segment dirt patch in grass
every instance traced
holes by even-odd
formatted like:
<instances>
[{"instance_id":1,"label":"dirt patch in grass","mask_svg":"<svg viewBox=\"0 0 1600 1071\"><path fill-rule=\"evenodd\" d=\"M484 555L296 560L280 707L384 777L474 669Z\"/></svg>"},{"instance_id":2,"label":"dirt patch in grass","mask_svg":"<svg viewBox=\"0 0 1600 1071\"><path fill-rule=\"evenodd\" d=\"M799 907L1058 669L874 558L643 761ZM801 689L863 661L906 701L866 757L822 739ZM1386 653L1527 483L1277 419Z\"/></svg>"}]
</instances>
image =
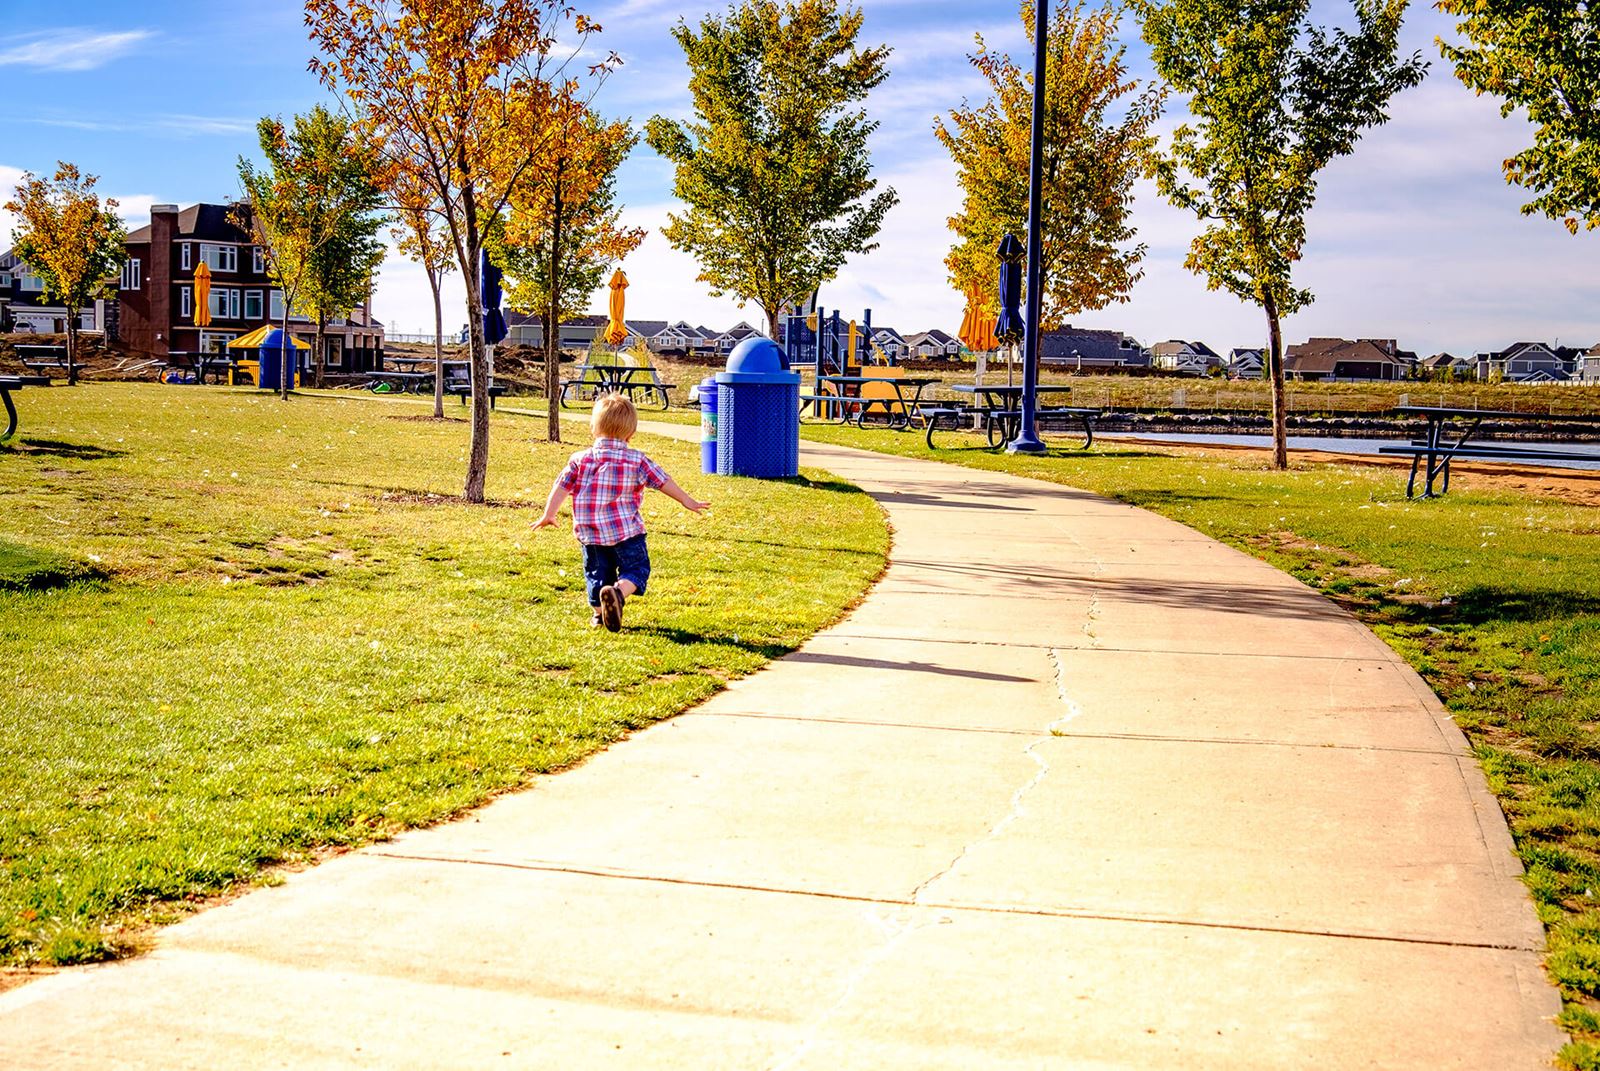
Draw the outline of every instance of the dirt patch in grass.
<instances>
[{"instance_id":1,"label":"dirt patch in grass","mask_svg":"<svg viewBox=\"0 0 1600 1071\"><path fill-rule=\"evenodd\" d=\"M528 508L531 503L523 501L487 499L481 503L469 503L466 498L460 495L412 491L388 491L376 496L377 501L387 504L440 506L453 505L459 506L470 505L479 508Z\"/></svg>"},{"instance_id":2,"label":"dirt patch in grass","mask_svg":"<svg viewBox=\"0 0 1600 1071\"><path fill-rule=\"evenodd\" d=\"M421 414L419 415L388 415L385 419L402 422L432 424L447 423L468 423L468 417L436 417L429 414Z\"/></svg>"}]
</instances>

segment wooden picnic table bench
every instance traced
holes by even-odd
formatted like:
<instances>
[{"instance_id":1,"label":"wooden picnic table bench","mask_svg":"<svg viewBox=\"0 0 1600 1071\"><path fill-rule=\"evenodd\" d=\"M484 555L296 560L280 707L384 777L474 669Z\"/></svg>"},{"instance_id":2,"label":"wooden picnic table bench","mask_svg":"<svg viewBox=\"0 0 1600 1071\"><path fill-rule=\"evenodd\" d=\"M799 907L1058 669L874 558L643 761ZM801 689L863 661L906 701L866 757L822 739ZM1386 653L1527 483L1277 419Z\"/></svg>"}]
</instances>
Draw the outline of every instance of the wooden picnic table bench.
<instances>
[{"instance_id":1,"label":"wooden picnic table bench","mask_svg":"<svg viewBox=\"0 0 1600 1071\"><path fill-rule=\"evenodd\" d=\"M581 401L584 390L591 390L594 396L605 393L621 393L636 401L639 394L659 400L660 408L664 411L670 407L669 391L676 384L660 382L655 368L649 366L581 365L574 369L577 375L561 382L558 404L564 408L568 406L569 395L575 395Z\"/></svg>"},{"instance_id":2,"label":"wooden picnic table bench","mask_svg":"<svg viewBox=\"0 0 1600 1071\"><path fill-rule=\"evenodd\" d=\"M6 415L6 426L0 436L0 443L5 443L13 437L19 425L19 419L15 404L11 396L13 392L28 387L51 386L49 377L39 376L0 376L0 399Z\"/></svg>"},{"instance_id":3,"label":"wooden picnic table bench","mask_svg":"<svg viewBox=\"0 0 1600 1071\"><path fill-rule=\"evenodd\" d=\"M1405 444L1379 447L1379 454L1410 456L1412 460L1407 485L1407 498L1431 498L1449 491L1451 461L1461 458L1534 461L1600 460L1600 450L1555 450L1540 444L1497 444L1471 439L1485 421L1504 422L1552 421L1600 424L1600 415L1556 415L1426 406L1399 406L1395 411L1403 416L1420 417L1426 422L1423 435ZM1415 494L1418 472L1424 471L1424 491L1419 497Z\"/></svg>"},{"instance_id":4,"label":"wooden picnic table bench","mask_svg":"<svg viewBox=\"0 0 1600 1071\"><path fill-rule=\"evenodd\" d=\"M921 413L926 429L926 440L930 449L936 448L933 437L941 422L948 422L949 430L957 430L966 420L983 431L991 447L998 447L1015 438L1020 427L1022 387L1018 385L955 384L950 389L980 399L976 404L938 403L921 406ZM1042 406L1036 410L1036 419L1040 424L1075 423L1082 427L1084 439L1081 449L1089 449L1093 444L1094 422L1103 412L1097 408L1062 406ZM1072 387L1038 386L1036 396L1070 394Z\"/></svg>"}]
</instances>

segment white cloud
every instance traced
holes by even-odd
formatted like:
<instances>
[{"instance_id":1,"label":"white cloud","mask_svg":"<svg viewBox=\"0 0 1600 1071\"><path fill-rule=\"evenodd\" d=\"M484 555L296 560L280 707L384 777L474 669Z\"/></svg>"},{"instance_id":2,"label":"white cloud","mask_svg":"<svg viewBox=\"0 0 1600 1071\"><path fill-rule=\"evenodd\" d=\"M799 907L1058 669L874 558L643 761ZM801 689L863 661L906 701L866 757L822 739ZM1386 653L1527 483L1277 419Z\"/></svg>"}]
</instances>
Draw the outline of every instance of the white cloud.
<instances>
[{"instance_id":1,"label":"white cloud","mask_svg":"<svg viewBox=\"0 0 1600 1071\"><path fill-rule=\"evenodd\" d=\"M22 66L61 72L77 72L95 69L131 51L154 35L152 31L142 30L105 33L94 33L78 27L13 37L9 44L0 45L0 66Z\"/></svg>"},{"instance_id":2,"label":"white cloud","mask_svg":"<svg viewBox=\"0 0 1600 1071\"><path fill-rule=\"evenodd\" d=\"M253 131L258 123L255 119L236 117L221 117L184 114L163 114L134 119L87 118L71 116L19 116L18 121L39 125L95 132L139 133L179 138L211 135L232 136Z\"/></svg>"},{"instance_id":3,"label":"white cloud","mask_svg":"<svg viewBox=\"0 0 1600 1071\"><path fill-rule=\"evenodd\" d=\"M12 199L13 192L25 173L24 169L0 164L0 206ZM12 232L17 223L15 215L0 208L0 250L9 250L13 243Z\"/></svg>"}]
</instances>

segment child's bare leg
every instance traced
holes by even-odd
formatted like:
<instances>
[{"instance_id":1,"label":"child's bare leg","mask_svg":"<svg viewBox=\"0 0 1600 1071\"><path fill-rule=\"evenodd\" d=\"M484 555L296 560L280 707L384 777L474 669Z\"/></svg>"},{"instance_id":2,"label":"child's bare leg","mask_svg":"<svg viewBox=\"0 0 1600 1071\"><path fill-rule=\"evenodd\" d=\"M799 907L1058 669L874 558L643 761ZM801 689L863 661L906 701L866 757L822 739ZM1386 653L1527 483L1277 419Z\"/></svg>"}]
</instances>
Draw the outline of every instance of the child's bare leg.
<instances>
[{"instance_id":1,"label":"child's bare leg","mask_svg":"<svg viewBox=\"0 0 1600 1071\"><path fill-rule=\"evenodd\" d=\"M621 578L616 582L615 586L621 591L625 598L630 598L634 596L637 590L637 586L632 581L625 578Z\"/></svg>"}]
</instances>

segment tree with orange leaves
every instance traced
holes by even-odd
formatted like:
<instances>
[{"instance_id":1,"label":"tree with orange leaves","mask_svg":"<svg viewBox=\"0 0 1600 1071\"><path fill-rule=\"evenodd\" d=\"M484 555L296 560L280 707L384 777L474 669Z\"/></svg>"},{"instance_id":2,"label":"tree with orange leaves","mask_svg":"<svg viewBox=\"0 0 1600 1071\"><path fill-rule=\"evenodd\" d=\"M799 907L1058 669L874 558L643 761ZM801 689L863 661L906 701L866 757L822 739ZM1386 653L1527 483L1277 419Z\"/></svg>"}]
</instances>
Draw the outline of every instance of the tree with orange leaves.
<instances>
[{"instance_id":1,"label":"tree with orange leaves","mask_svg":"<svg viewBox=\"0 0 1600 1071\"><path fill-rule=\"evenodd\" d=\"M1147 170L1154 143L1149 130L1160 113L1165 92L1158 86L1128 78L1123 47L1115 43L1122 6L1111 0L1093 11L1083 3L1060 5L1051 19L1045 94L1044 209L1042 221L1042 321L1047 328L1057 326L1067 316L1126 300L1142 272L1143 245L1131 245L1132 183ZM935 122L935 132L955 162L963 195L962 211L948 220L957 240L946 259L952 287L992 304L997 300L997 248L1004 233L1026 235L1033 79L1004 54L989 49L980 35L970 61L990 85L992 98L975 107L965 104ZM1025 0L1020 13L1029 41L1033 39L1035 6ZM1137 93L1125 105L1118 102L1129 93Z\"/></svg>"},{"instance_id":2,"label":"tree with orange leaves","mask_svg":"<svg viewBox=\"0 0 1600 1071\"><path fill-rule=\"evenodd\" d=\"M52 180L25 172L5 208L20 218L13 232L15 255L43 280L45 300L61 302L66 311L68 384L77 382L78 317L82 309L99 295L126 260L125 231L115 212L118 202L110 198L103 202L94 191L98 176L82 174L76 166L61 161Z\"/></svg>"},{"instance_id":3,"label":"tree with orange leaves","mask_svg":"<svg viewBox=\"0 0 1600 1071\"><path fill-rule=\"evenodd\" d=\"M608 268L632 252L645 239L645 229L622 227L615 197L615 176L618 168L639 139L626 121L605 122L588 109L564 129L537 181L515 196L495 256L508 275L507 300L512 307L535 311L541 318L546 349L546 397L554 399L559 395L560 324L565 317L581 312ZM559 407L550 405L548 432L551 442L560 440Z\"/></svg>"},{"instance_id":4,"label":"tree with orange leaves","mask_svg":"<svg viewBox=\"0 0 1600 1071\"><path fill-rule=\"evenodd\" d=\"M342 98L360 130L398 168L409 168L422 179L440 212L466 286L472 404L471 436L464 496L470 502L483 502L489 449L488 387L491 368L483 327L479 264L491 226L547 159L560 133L585 101L576 58L597 25L558 0L305 0L305 19L311 39L324 55L311 61L311 69ZM618 61L614 55L586 69L591 90Z\"/></svg>"}]
</instances>

